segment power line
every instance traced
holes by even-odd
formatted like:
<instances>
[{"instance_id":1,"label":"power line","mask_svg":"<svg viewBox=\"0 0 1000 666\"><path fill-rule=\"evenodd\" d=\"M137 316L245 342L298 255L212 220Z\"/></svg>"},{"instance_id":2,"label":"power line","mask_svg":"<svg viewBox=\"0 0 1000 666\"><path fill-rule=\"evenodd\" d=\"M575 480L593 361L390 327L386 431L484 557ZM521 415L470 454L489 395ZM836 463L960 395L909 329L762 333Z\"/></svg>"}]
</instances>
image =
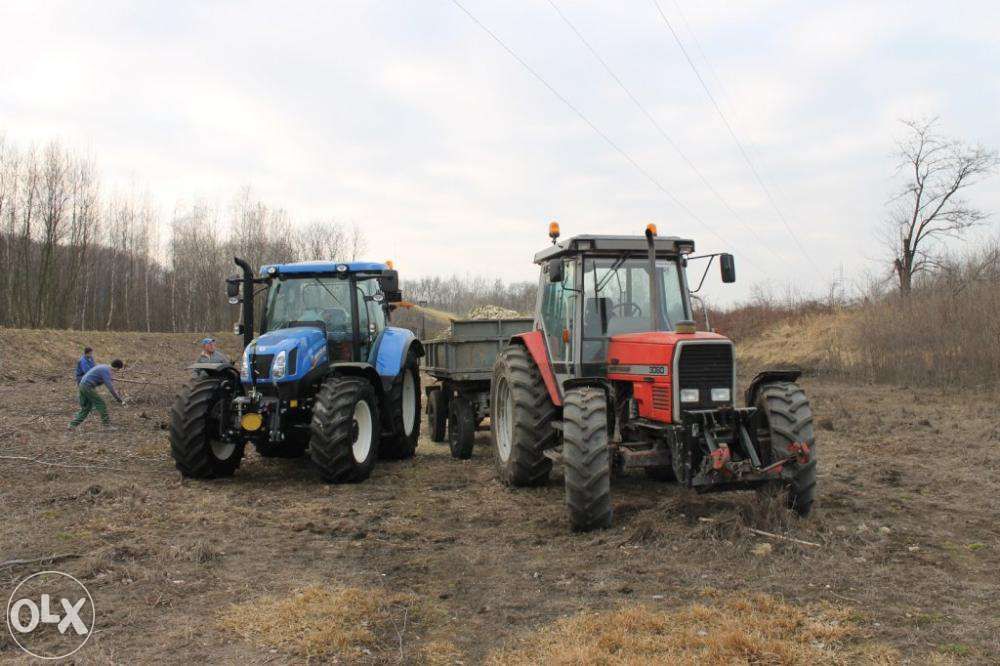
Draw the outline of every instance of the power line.
<instances>
[{"instance_id":1,"label":"power line","mask_svg":"<svg viewBox=\"0 0 1000 666\"><path fill-rule=\"evenodd\" d=\"M544 78L474 15L458 0L452 0L453 4L469 17L476 25L488 35L538 81L575 114L608 144L625 159L645 178L693 219L703 226L721 241L724 247L730 243L682 202L603 131L599 128L579 109L560 93ZM744 256L746 262L763 272L767 273L750 260Z\"/></svg>"},{"instance_id":2,"label":"power line","mask_svg":"<svg viewBox=\"0 0 1000 666\"><path fill-rule=\"evenodd\" d=\"M796 244L817 272L821 270L802 244L788 222L746 151L729 122L687 51L674 28L660 6L658 0L652 0L661 18L676 42L690 67L694 73L736 145L751 171L755 179L768 199L772 207Z\"/></svg>"},{"instance_id":3,"label":"power line","mask_svg":"<svg viewBox=\"0 0 1000 666\"><path fill-rule=\"evenodd\" d=\"M661 136L698 177L705 186L757 241L777 259L782 262L788 261L781 256L757 234L756 230L746 223L737 212L702 173L693 162L667 133L656 119L644 106L598 53L592 45L552 0L547 1L566 24L576 35L609 75L625 93Z\"/></svg>"}]
</instances>

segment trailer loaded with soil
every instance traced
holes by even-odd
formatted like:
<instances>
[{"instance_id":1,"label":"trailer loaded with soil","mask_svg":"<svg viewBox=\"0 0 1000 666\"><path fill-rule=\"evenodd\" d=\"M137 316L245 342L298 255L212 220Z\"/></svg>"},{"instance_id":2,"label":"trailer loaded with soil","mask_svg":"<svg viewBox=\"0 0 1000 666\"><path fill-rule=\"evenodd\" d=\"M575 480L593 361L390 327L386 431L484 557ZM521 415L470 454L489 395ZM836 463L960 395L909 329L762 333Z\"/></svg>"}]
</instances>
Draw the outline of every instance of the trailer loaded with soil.
<instances>
[{"instance_id":1,"label":"trailer loaded with soil","mask_svg":"<svg viewBox=\"0 0 1000 666\"><path fill-rule=\"evenodd\" d=\"M461 459L469 459L472 454L475 433L484 419L490 415L490 389L494 363L500 350L507 346L512 338L533 329L533 318L471 319L453 321L449 335L445 337L424 342L424 371L438 382L426 387L428 420L432 440L439 443L448 440L452 456Z\"/></svg>"}]
</instances>

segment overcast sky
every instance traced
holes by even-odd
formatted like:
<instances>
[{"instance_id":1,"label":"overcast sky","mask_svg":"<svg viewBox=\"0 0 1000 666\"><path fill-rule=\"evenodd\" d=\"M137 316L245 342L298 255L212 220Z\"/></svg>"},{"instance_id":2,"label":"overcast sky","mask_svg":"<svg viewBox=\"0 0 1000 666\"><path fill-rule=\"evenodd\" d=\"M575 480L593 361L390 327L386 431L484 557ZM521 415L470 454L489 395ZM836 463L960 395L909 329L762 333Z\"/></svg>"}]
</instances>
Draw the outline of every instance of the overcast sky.
<instances>
[{"instance_id":1,"label":"overcast sky","mask_svg":"<svg viewBox=\"0 0 1000 666\"><path fill-rule=\"evenodd\" d=\"M657 0L749 153L785 218L812 259L805 259L754 177L651 0L555 3L725 201L713 194L608 74L547 1L513 2L466 0L460 2L628 156L619 153L449 0L413 2L60 2L4 0L0 5L0 132L19 144L57 139L96 158L106 189L147 189L167 220L177 203L200 199L224 207L244 184L300 221L331 218L366 229L372 259L393 258L405 276L456 272L535 280L531 255L545 245L548 221L559 220L564 233L638 233L652 220L662 233L694 237L702 251L732 250L737 256L740 284L712 295L742 298L755 282L817 290L843 269L849 276L871 267L886 201L895 188L892 151L902 117L940 116L943 131L1000 148L1000 2L818 2ZM977 186L971 198L989 210L1000 211L1000 178Z\"/></svg>"}]
</instances>

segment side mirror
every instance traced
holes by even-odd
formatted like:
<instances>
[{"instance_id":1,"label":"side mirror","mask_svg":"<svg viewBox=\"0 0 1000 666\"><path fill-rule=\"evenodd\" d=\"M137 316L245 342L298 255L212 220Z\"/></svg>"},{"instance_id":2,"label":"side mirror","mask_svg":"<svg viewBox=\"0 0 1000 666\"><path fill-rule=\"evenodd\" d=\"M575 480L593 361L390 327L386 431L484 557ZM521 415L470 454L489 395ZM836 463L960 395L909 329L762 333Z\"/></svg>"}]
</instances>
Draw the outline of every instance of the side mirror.
<instances>
[{"instance_id":1,"label":"side mirror","mask_svg":"<svg viewBox=\"0 0 1000 666\"><path fill-rule=\"evenodd\" d=\"M226 289L227 297L231 299L240 297L239 296L240 291L238 278L231 278L227 280Z\"/></svg>"},{"instance_id":2,"label":"side mirror","mask_svg":"<svg viewBox=\"0 0 1000 666\"><path fill-rule=\"evenodd\" d=\"M561 258L550 259L547 265L548 273L548 281L551 283L562 283L564 279L564 264Z\"/></svg>"},{"instance_id":3,"label":"side mirror","mask_svg":"<svg viewBox=\"0 0 1000 666\"><path fill-rule=\"evenodd\" d=\"M381 292L385 295L385 300L389 303L394 303L402 301L402 294L399 287L398 271L392 270L384 273L378 280Z\"/></svg>"},{"instance_id":4,"label":"side mirror","mask_svg":"<svg viewBox=\"0 0 1000 666\"><path fill-rule=\"evenodd\" d=\"M732 254L724 253L720 255L720 262L721 278L723 283L734 283L736 279L735 262Z\"/></svg>"}]
</instances>

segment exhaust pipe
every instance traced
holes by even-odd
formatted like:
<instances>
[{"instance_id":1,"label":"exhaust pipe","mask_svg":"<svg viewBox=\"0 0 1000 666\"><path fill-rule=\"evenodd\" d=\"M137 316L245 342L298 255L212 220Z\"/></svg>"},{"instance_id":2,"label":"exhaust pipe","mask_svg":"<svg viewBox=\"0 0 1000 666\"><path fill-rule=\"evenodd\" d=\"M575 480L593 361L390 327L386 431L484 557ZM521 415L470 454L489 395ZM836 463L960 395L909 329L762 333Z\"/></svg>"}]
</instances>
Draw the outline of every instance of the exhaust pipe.
<instances>
[{"instance_id":1,"label":"exhaust pipe","mask_svg":"<svg viewBox=\"0 0 1000 666\"><path fill-rule=\"evenodd\" d=\"M661 330L663 320L662 307L661 286L657 279L656 266L655 239L657 231L654 224L650 224L646 226L645 235L647 240L650 278L650 297L652 302L651 313L651 331L657 331Z\"/></svg>"},{"instance_id":2,"label":"exhaust pipe","mask_svg":"<svg viewBox=\"0 0 1000 666\"><path fill-rule=\"evenodd\" d=\"M243 340L244 348L249 346L254 337L253 325L254 319L254 298L253 294L254 280L252 269L248 262L238 257L234 257L234 262L242 271L242 292L243 296L242 303L242 314Z\"/></svg>"}]
</instances>

